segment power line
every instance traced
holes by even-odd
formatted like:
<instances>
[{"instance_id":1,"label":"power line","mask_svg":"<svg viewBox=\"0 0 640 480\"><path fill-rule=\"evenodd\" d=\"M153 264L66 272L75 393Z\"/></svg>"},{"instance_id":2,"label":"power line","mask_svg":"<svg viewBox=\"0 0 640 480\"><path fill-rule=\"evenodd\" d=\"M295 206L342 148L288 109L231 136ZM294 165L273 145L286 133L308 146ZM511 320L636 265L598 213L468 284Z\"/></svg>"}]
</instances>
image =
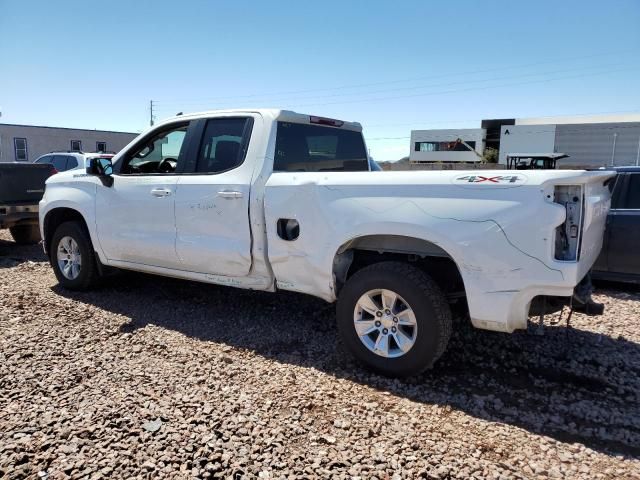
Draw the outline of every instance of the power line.
<instances>
[{"instance_id":1,"label":"power line","mask_svg":"<svg viewBox=\"0 0 640 480\"><path fill-rule=\"evenodd\" d=\"M419 93L415 94L365 98L346 100L332 102L314 103L288 104L286 108L292 108L314 106L320 106L369 102L376 102L390 100L448 94L465 92L477 90L483 90L541 83L546 83L554 81L569 79L583 78L602 75L609 75L626 71L634 70L639 67L625 68L627 69L609 70L584 74L563 76L554 78L547 78L523 82L507 83L497 85L479 86L475 86L464 88ZM212 109L204 107L202 110Z\"/></svg>"},{"instance_id":2,"label":"power line","mask_svg":"<svg viewBox=\"0 0 640 480\"><path fill-rule=\"evenodd\" d=\"M569 79L583 78L602 75L607 75L624 71L634 70L639 67L634 67L629 69L622 69L614 71L606 71L587 74L566 76L554 78L535 80L524 82L509 83L497 85L480 87L472 87L461 89L456 89L425 93L384 97L378 97L335 102L330 102L307 104L297 104L291 105L298 107L331 105L352 103L373 102L387 100L391 100L407 98L413 98L426 96L441 95L453 93L458 93L477 90L483 90L541 83L545 83L553 81Z\"/></svg>"},{"instance_id":3,"label":"power line","mask_svg":"<svg viewBox=\"0 0 640 480\"><path fill-rule=\"evenodd\" d=\"M633 70L638 67L627 68L629 69L609 70L585 74L573 75L527 81L525 82L514 82L494 85L475 87L470 87L459 89L453 89L406 95L402 95L382 97L377 97L329 102L301 104L291 104L286 108L313 106L320 106L369 102L376 102L380 101L419 97L457 93L479 90L484 90L496 88L501 88L541 83L546 83L559 80L583 78L602 75L609 75L620 72Z\"/></svg>"},{"instance_id":4,"label":"power line","mask_svg":"<svg viewBox=\"0 0 640 480\"><path fill-rule=\"evenodd\" d=\"M465 80L457 82L451 82L405 87L384 89L358 93L356 95L368 95L380 93L407 91L412 91L428 88L481 83L499 80L533 77L563 73L569 73L586 69L596 69L616 67L626 65L623 63L611 64L556 70L549 72L537 72L506 76L502 75L501 76L482 79L469 80ZM332 98L354 96L355 93L334 93L336 94L299 97L288 97L277 99L272 99L269 101L291 101L313 99ZM202 105L206 103L202 101L198 102L180 103L181 106L192 105ZM227 102L234 97L227 97ZM163 107L165 111L169 107Z\"/></svg>"},{"instance_id":5,"label":"power line","mask_svg":"<svg viewBox=\"0 0 640 480\"><path fill-rule=\"evenodd\" d=\"M199 102L206 102L220 100L228 101L231 98L237 99L242 98L257 98L275 95L285 95L336 90L358 88L407 82L428 79L447 78L464 75L469 75L507 70L515 68L523 68L534 66L545 65L592 58L629 53L628 49L627 51L606 52L577 57L573 56L538 62L522 64L517 64L506 67L501 67L478 70L473 70L456 73L415 77L407 79L399 79L386 81L367 83L336 86L312 89L251 94L232 97L214 97L195 99L188 99L156 102L164 105L169 104L183 104L196 101Z\"/></svg>"}]
</instances>

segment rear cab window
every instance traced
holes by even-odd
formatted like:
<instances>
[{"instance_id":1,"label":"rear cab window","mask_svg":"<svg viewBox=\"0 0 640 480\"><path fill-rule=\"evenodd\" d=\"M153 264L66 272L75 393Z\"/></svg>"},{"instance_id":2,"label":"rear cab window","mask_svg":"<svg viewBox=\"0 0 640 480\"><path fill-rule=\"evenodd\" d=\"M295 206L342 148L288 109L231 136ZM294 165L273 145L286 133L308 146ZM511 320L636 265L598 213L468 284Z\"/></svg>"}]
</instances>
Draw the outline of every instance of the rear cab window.
<instances>
[{"instance_id":1,"label":"rear cab window","mask_svg":"<svg viewBox=\"0 0 640 480\"><path fill-rule=\"evenodd\" d=\"M274 164L273 172L319 172L342 171L369 171L369 164L364 142L361 132L334 127L279 121L277 125L277 131Z\"/></svg>"}]
</instances>

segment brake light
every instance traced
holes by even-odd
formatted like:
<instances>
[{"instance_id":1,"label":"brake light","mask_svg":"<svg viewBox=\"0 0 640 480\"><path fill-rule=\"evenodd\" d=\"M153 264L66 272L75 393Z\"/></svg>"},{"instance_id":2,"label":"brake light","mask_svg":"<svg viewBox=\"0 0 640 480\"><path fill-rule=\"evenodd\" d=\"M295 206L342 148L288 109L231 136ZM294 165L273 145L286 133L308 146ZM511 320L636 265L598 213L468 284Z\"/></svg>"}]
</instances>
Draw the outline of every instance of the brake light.
<instances>
[{"instance_id":1,"label":"brake light","mask_svg":"<svg viewBox=\"0 0 640 480\"><path fill-rule=\"evenodd\" d=\"M59 173L57 169L51 164L50 163L49 176L52 176L58 173Z\"/></svg>"},{"instance_id":2,"label":"brake light","mask_svg":"<svg viewBox=\"0 0 640 480\"><path fill-rule=\"evenodd\" d=\"M327 125L336 127L340 127L344 125L344 121L329 118L314 116L310 116L310 123L323 125Z\"/></svg>"}]
</instances>

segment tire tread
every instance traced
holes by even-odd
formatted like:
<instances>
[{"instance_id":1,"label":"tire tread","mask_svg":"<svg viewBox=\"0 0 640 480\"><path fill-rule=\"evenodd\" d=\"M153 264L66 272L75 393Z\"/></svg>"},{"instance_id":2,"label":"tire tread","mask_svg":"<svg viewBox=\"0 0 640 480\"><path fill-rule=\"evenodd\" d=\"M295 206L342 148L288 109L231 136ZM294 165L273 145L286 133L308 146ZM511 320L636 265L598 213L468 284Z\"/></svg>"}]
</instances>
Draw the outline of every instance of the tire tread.
<instances>
[{"instance_id":1,"label":"tire tread","mask_svg":"<svg viewBox=\"0 0 640 480\"><path fill-rule=\"evenodd\" d=\"M451 310L442 291L436 282L426 273L417 267L407 263L392 261L383 261L365 267L359 270L348 280L347 284L352 280L356 282L373 274L380 274L385 275L392 274L406 279L422 292L422 296L428 300L433 310L433 319L437 322L437 326L440 333L437 337L437 343L430 361L420 366L419 370L413 370L407 374L411 375L418 374L432 367L435 362L444 354L453 330Z\"/></svg>"},{"instance_id":2,"label":"tire tread","mask_svg":"<svg viewBox=\"0 0 640 480\"><path fill-rule=\"evenodd\" d=\"M84 291L92 288L98 283L99 275L97 268L95 254L89 234L85 226L77 221L68 221L59 225L54 233L50 247L50 261L60 284L65 288L72 290ZM85 244L87 253L83 254L82 271L79 279L73 280L66 279L59 271L56 259L56 250L59 237L64 236L66 233L76 236L78 241ZM86 262L84 257L86 254L87 257Z\"/></svg>"}]
</instances>

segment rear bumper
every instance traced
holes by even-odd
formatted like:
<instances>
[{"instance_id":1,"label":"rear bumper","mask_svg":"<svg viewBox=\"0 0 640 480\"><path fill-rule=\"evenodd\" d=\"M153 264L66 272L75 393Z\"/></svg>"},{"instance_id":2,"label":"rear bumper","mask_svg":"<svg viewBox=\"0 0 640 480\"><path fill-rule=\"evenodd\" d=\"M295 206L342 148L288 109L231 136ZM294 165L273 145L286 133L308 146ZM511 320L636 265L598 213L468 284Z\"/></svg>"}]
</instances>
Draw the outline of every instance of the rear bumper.
<instances>
[{"instance_id":1,"label":"rear bumper","mask_svg":"<svg viewBox=\"0 0 640 480\"><path fill-rule=\"evenodd\" d=\"M510 333L519 329L526 329L531 305L534 298L538 296L567 297L568 300L573 294L574 287L570 286L564 287L557 287L542 286L538 287L531 287L512 292L492 292L484 293L484 300L483 304L487 306L486 312L476 308L471 318L472 325L477 328Z\"/></svg>"},{"instance_id":2,"label":"rear bumper","mask_svg":"<svg viewBox=\"0 0 640 480\"><path fill-rule=\"evenodd\" d=\"M36 203L35 205L0 205L0 228L9 228L21 224L38 224L39 207Z\"/></svg>"}]
</instances>

